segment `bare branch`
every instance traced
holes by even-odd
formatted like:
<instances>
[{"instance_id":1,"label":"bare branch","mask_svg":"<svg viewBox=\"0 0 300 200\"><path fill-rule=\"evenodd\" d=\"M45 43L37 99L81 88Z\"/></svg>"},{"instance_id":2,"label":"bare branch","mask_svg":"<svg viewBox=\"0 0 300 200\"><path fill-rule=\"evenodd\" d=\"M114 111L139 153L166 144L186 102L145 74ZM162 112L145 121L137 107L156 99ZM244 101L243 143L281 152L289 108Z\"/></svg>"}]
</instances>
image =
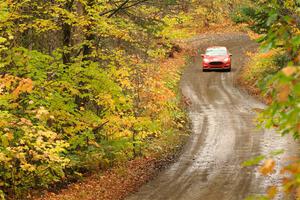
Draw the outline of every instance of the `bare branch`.
<instances>
[{"instance_id":1,"label":"bare branch","mask_svg":"<svg viewBox=\"0 0 300 200\"><path fill-rule=\"evenodd\" d=\"M109 18L113 17L115 14L122 10L124 10L138 5L145 2L150 1L148 0L140 0L136 2L132 3L129 6L130 0L125 0L123 3L116 8L106 11L102 13L100 13L100 16L104 16L108 14L109 14L108 17Z\"/></svg>"}]
</instances>

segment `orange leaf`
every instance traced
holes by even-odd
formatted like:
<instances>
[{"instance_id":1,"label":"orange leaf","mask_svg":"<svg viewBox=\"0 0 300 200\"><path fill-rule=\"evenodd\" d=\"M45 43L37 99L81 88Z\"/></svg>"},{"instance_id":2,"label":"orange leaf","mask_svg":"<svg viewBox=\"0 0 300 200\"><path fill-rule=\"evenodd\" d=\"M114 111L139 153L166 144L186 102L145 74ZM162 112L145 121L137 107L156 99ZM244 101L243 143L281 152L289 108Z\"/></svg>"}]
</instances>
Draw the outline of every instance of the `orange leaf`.
<instances>
[{"instance_id":1,"label":"orange leaf","mask_svg":"<svg viewBox=\"0 0 300 200\"><path fill-rule=\"evenodd\" d=\"M282 69L282 71L286 76L290 76L294 74L294 72L295 74L297 70L296 67L294 67L288 66L290 67L286 67Z\"/></svg>"},{"instance_id":2,"label":"orange leaf","mask_svg":"<svg viewBox=\"0 0 300 200\"><path fill-rule=\"evenodd\" d=\"M33 88L33 83L31 79L24 79L20 81L18 87L14 90L12 94L13 94L14 98L15 97L19 96L20 93L25 92L31 92Z\"/></svg>"},{"instance_id":3,"label":"orange leaf","mask_svg":"<svg viewBox=\"0 0 300 200\"><path fill-rule=\"evenodd\" d=\"M272 199L277 195L278 191L276 186L272 186L268 188L267 193L268 198Z\"/></svg>"},{"instance_id":4,"label":"orange leaf","mask_svg":"<svg viewBox=\"0 0 300 200\"><path fill-rule=\"evenodd\" d=\"M277 95L277 100L282 103L286 102L287 101L290 94L290 90L291 92L289 85L287 84L283 85L280 87L280 90L278 94Z\"/></svg>"},{"instance_id":5,"label":"orange leaf","mask_svg":"<svg viewBox=\"0 0 300 200\"><path fill-rule=\"evenodd\" d=\"M296 192L296 199L300 199L300 187L297 187Z\"/></svg>"},{"instance_id":6,"label":"orange leaf","mask_svg":"<svg viewBox=\"0 0 300 200\"><path fill-rule=\"evenodd\" d=\"M269 159L267 160L266 160L264 164L260 169L260 173L266 176L267 175L274 172L275 165L275 161L273 159Z\"/></svg>"}]
</instances>

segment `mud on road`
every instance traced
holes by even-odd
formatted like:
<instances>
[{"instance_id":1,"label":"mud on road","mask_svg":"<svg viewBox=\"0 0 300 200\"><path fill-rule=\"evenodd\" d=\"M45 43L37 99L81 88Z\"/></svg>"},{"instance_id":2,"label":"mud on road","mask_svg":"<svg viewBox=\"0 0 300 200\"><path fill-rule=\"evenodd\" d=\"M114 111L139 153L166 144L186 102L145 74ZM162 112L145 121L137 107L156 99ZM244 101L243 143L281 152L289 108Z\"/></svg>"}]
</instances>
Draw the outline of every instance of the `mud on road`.
<instances>
[{"instance_id":1,"label":"mud on road","mask_svg":"<svg viewBox=\"0 0 300 200\"><path fill-rule=\"evenodd\" d=\"M288 149L286 153L276 158L277 167L288 161L287 157L296 156L297 146L291 138L286 137L282 138L272 131L259 130L254 126L255 108L263 108L264 105L237 87L235 80L241 68L246 64L246 52L255 50L257 45L253 42L244 33L223 33L196 37L190 40L191 45L197 46L202 53L207 46L226 46L233 55L233 69L231 73L217 72L202 72L200 65L200 54L186 70L182 78L181 87L183 94L191 100L191 105L189 109L189 115L192 125L192 135L181 156L178 161L162 172L156 178L145 185L135 194L129 196L126 200L241 200L252 194L260 194L265 192L266 188L270 185L279 183L278 173L267 177L261 177L255 168L243 168L240 163L255 156L268 154L272 151L280 149ZM279 195L276 199L282 199Z\"/></svg>"}]
</instances>

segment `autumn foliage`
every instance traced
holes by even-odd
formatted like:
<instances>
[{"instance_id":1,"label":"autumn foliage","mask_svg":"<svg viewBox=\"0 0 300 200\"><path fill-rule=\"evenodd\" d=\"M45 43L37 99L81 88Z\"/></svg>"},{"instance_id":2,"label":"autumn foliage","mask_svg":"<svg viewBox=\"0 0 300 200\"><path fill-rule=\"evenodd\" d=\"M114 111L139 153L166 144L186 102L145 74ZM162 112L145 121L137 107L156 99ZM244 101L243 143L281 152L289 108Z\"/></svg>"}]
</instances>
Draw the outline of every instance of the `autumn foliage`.
<instances>
[{"instance_id":1,"label":"autumn foliage","mask_svg":"<svg viewBox=\"0 0 300 200\"><path fill-rule=\"evenodd\" d=\"M151 144L165 135L179 135L186 123L185 114L180 106L180 98L177 86L181 69L185 64L161 65L161 61L171 52L172 46L164 30L174 28L178 23L167 24L174 15L179 5L160 1L155 5L139 1L130 0L115 4L110 1L40 1L31 0L27 1L0 1L0 155L0 200L6 197L23 199L31 188L46 188L57 183L77 179L87 172L107 168L115 164L144 155L154 148ZM155 146L155 151L160 151L160 146Z\"/></svg>"},{"instance_id":2,"label":"autumn foliage","mask_svg":"<svg viewBox=\"0 0 300 200\"><path fill-rule=\"evenodd\" d=\"M256 88L268 99L269 106L259 114L259 125L265 128L275 128L282 136L290 134L296 139L299 139L300 130L299 126L300 114L299 106L300 84L299 58L300 52L299 17L299 1L286 0L286 1L268 1L251 1L248 5L241 8L238 17L234 19L238 22L246 22L251 30L260 35L256 40L261 43L260 53L254 57L250 65L244 73L243 78L249 83ZM299 190L300 186L299 181L299 158L294 158L281 169L280 175L283 180L281 186L271 186L264 198L271 199L275 198L277 192L283 189L286 195L295 199L300 199L300 195ZM274 167L276 164L271 158L265 162L260 170L262 174L266 175L274 172Z\"/></svg>"}]
</instances>

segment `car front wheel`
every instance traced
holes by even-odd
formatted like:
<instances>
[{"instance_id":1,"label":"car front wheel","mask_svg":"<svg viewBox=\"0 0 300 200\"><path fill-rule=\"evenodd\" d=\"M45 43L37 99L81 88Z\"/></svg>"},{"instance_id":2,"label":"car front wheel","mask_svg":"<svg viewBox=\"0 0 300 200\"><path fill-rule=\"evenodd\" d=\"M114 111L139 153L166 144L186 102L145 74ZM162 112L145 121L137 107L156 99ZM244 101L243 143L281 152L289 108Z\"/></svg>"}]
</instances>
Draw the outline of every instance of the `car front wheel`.
<instances>
[{"instance_id":1,"label":"car front wheel","mask_svg":"<svg viewBox=\"0 0 300 200\"><path fill-rule=\"evenodd\" d=\"M229 69L225 69L225 72L231 72L231 68L227 68Z\"/></svg>"}]
</instances>

